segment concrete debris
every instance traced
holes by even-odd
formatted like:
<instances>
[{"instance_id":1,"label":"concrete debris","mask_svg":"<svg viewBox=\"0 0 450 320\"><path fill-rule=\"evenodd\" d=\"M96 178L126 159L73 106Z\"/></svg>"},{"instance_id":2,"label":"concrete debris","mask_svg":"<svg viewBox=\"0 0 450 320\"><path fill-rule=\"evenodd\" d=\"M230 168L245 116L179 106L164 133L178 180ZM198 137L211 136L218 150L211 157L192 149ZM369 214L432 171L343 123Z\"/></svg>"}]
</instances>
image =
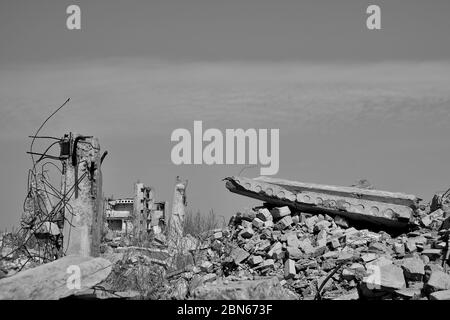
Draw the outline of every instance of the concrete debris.
<instances>
[{"instance_id":1,"label":"concrete debris","mask_svg":"<svg viewBox=\"0 0 450 320\"><path fill-rule=\"evenodd\" d=\"M440 291L434 292L430 294L430 300L450 300L450 290L443 290L445 291Z\"/></svg>"},{"instance_id":2,"label":"concrete debris","mask_svg":"<svg viewBox=\"0 0 450 320\"><path fill-rule=\"evenodd\" d=\"M265 260L260 256L251 256L249 259L249 263L253 266L255 266L263 262Z\"/></svg>"},{"instance_id":3,"label":"concrete debris","mask_svg":"<svg viewBox=\"0 0 450 320\"><path fill-rule=\"evenodd\" d=\"M425 274L425 266L424 261L419 258L415 257L413 258L408 258L404 259L402 263L402 267L404 271L405 278L408 280L415 281L422 281L423 277Z\"/></svg>"},{"instance_id":4,"label":"concrete debris","mask_svg":"<svg viewBox=\"0 0 450 320\"><path fill-rule=\"evenodd\" d=\"M255 233L252 227L250 226L248 227L247 227L243 230L240 232L240 236L243 238L247 239L252 238Z\"/></svg>"},{"instance_id":5,"label":"concrete debris","mask_svg":"<svg viewBox=\"0 0 450 320\"><path fill-rule=\"evenodd\" d=\"M107 278L112 269L110 262L102 258L96 258L80 256L67 256L46 264L20 272L12 276L4 278L0 280L0 300L24 300L53 300L63 298L93 287ZM78 273L80 277L75 277Z\"/></svg>"},{"instance_id":6,"label":"concrete debris","mask_svg":"<svg viewBox=\"0 0 450 320\"><path fill-rule=\"evenodd\" d=\"M283 217L291 214L289 207L285 206L283 207L277 207L271 210L271 215L272 213L273 218L281 218Z\"/></svg>"},{"instance_id":7,"label":"concrete debris","mask_svg":"<svg viewBox=\"0 0 450 320\"><path fill-rule=\"evenodd\" d=\"M226 187L232 192L264 201L275 206L288 207L304 212L321 212L331 215L338 215L350 219L392 227L405 227L413 217L414 211L418 205L420 199L413 195L352 187L344 187L307 183L264 177L253 179L242 177L227 177Z\"/></svg>"},{"instance_id":8,"label":"concrete debris","mask_svg":"<svg viewBox=\"0 0 450 320\"><path fill-rule=\"evenodd\" d=\"M235 180L227 182L229 189L238 188L238 193L253 197L263 194L264 205L233 216L219 239L213 232L209 240L213 252L207 257L213 266L207 273L218 275L188 293L191 298L257 298L247 292L247 286L256 285L261 277L275 277L281 280L282 287L289 292L289 297L306 300L317 299L343 300L368 299L444 299L445 295L434 294L450 288L450 276L440 265L446 260L445 251L449 232L437 230L432 223L426 227L420 224L403 229L388 229L403 219L401 212L408 213L405 226L413 219L417 198L413 196L366 189L359 198L346 193L353 189L314 185L314 192L324 192L329 195L353 198L352 203L359 200L383 202L383 207L398 210L399 215L379 216L373 229L361 228L358 224L360 215L369 214L363 210L344 217L329 210L312 210L302 211L303 206L289 205L297 200L285 190L295 190L310 194L312 186L263 178L241 181L238 185ZM385 225L388 232L377 230L375 226ZM272 189L272 198L267 197L269 185ZM273 201L273 195L277 195L278 201ZM281 198L279 191L286 192ZM274 223L267 227L266 222ZM217 246L217 240L222 244Z\"/></svg>"},{"instance_id":9,"label":"concrete debris","mask_svg":"<svg viewBox=\"0 0 450 320\"><path fill-rule=\"evenodd\" d=\"M208 273L213 271L213 264L211 262L207 261L203 261L201 265L200 266L202 271L207 272L208 272Z\"/></svg>"},{"instance_id":10,"label":"concrete debris","mask_svg":"<svg viewBox=\"0 0 450 320\"><path fill-rule=\"evenodd\" d=\"M259 210L256 216L256 217L265 222L268 221L272 221L272 215L270 211L268 209L264 208Z\"/></svg>"},{"instance_id":11,"label":"concrete debris","mask_svg":"<svg viewBox=\"0 0 450 320\"><path fill-rule=\"evenodd\" d=\"M230 255L233 260L236 264L240 264L241 263L246 259L248 258L250 254L245 250L238 247L237 247L232 250Z\"/></svg>"},{"instance_id":12,"label":"concrete debris","mask_svg":"<svg viewBox=\"0 0 450 320\"><path fill-rule=\"evenodd\" d=\"M406 284L403 272L401 268L393 264L385 265L380 267L378 271L375 271L374 278L374 282L372 283L376 289L402 289L406 287ZM380 274L380 278L378 280L377 277L378 276L377 272ZM368 283L366 280L365 282L367 285Z\"/></svg>"},{"instance_id":13,"label":"concrete debris","mask_svg":"<svg viewBox=\"0 0 450 320\"><path fill-rule=\"evenodd\" d=\"M435 271L431 273L431 276L426 284L427 286L433 290L437 291L442 290L450 290L450 276L449 274L442 271Z\"/></svg>"},{"instance_id":14,"label":"concrete debris","mask_svg":"<svg viewBox=\"0 0 450 320\"><path fill-rule=\"evenodd\" d=\"M291 225L292 225L293 221L291 217L292 216L286 216L284 217L278 221L278 224L282 230L286 229L287 228Z\"/></svg>"},{"instance_id":15,"label":"concrete debris","mask_svg":"<svg viewBox=\"0 0 450 320\"><path fill-rule=\"evenodd\" d=\"M232 281L226 280L215 283L210 283L200 286L193 290L192 295L193 299L222 300L294 300L296 296L282 287L279 281L276 277L271 277L254 280L242 280Z\"/></svg>"},{"instance_id":16,"label":"concrete debris","mask_svg":"<svg viewBox=\"0 0 450 320\"><path fill-rule=\"evenodd\" d=\"M284 264L284 275L285 279L290 279L295 277L296 275L296 271L295 264L294 260L290 259L287 259Z\"/></svg>"},{"instance_id":17,"label":"concrete debris","mask_svg":"<svg viewBox=\"0 0 450 320\"><path fill-rule=\"evenodd\" d=\"M430 205L420 205L420 199L413 195L376 190L368 183L363 181L352 187L344 187L314 184L263 177L252 179L241 177L228 177L226 185L231 192L264 201L262 205L236 213L226 227L213 229L194 236L186 235L183 227L186 205L186 182L177 177L171 216L166 220L165 210L149 210L157 207L151 189L137 182L134 199L107 201L109 208L103 240L97 253L98 224L94 224L101 196L88 198L87 191L100 195L101 173L94 170L94 179L78 191L78 199L72 203L88 220L72 220L80 229L65 247L80 254L61 258L49 263L40 260L39 251L35 255L38 259L26 269L21 271L24 248L14 250L2 242L0 266L0 299L59 299L69 296L98 299L118 298L137 299L265 299L334 300L417 299L450 300L450 239L450 202L447 194L436 195ZM34 233L53 237L66 236L67 227L52 221L43 221L38 229L33 229ZM75 264L81 267L83 277L80 289L70 290L63 284L69 275L64 268ZM99 168L97 150L79 149L78 157L87 157ZM79 164L69 169L83 172L88 170ZM99 255L103 258L86 257ZM98 283L103 289L98 292Z\"/></svg>"}]
</instances>

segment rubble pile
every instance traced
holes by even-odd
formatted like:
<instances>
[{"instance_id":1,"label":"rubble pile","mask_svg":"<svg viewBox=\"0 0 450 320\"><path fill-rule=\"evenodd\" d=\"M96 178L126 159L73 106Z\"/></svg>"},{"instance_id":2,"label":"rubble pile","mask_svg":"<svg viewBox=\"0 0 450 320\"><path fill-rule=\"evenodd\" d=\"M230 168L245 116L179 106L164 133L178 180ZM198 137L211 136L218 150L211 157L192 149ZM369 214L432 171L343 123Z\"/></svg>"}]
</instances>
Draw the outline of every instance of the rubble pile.
<instances>
[{"instance_id":1,"label":"rubble pile","mask_svg":"<svg viewBox=\"0 0 450 320\"><path fill-rule=\"evenodd\" d=\"M190 282L190 290L185 290L194 298L224 297L223 292L235 292L236 282L271 278L290 293L283 295L287 299L293 296L303 300L322 299L350 300L355 299L434 299L441 300L450 298L450 275L448 267L449 227L449 211L445 211L441 206L430 212L431 206L422 206L411 228L400 235L391 235L384 231L376 232L366 229L356 229L345 218L323 214L314 214L292 211L288 206L278 207L267 205L232 216L228 228L211 231L209 247L203 254L202 259L188 272L184 273L183 277ZM228 293L225 298L232 298Z\"/></svg>"},{"instance_id":2,"label":"rubble pile","mask_svg":"<svg viewBox=\"0 0 450 320\"><path fill-rule=\"evenodd\" d=\"M20 235L4 232L6 233L0 234L0 279L13 275L17 273L42 264L46 262L46 260L43 256L43 250L39 250L32 248L26 248L20 247L16 244L21 241ZM28 244L33 244L30 240Z\"/></svg>"},{"instance_id":3,"label":"rubble pile","mask_svg":"<svg viewBox=\"0 0 450 320\"><path fill-rule=\"evenodd\" d=\"M322 185L262 177L254 179L239 177L226 178L226 186L231 192L261 200L263 205L234 214L226 227L207 231L200 234L188 234L184 228L185 185L180 186L177 178L173 214L180 220L162 233L136 237L132 234L117 236L106 227L101 242L92 252L99 252L100 258L67 255L50 263L44 259L45 255L34 249L31 242L24 244L22 238L6 235L0 236L0 292L5 292L4 298L37 298L48 297L52 299L71 297L101 299L115 298L136 299L211 299L344 300L450 300L450 190L435 195L430 203L424 204L414 195L375 190L367 183L350 187ZM81 291L53 290L69 277L64 267L74 259L83 264L83 271L88 277ZM46 280L40 276L49 270L58 276ZM36 288L43 288L40 295L35 295Z\"/></svg>"},{"instance_id":4,"label":"rubble pile","mask_svg":"<svg viewBox=\"0 0 450 320\"><path fill-rule=\"evenodd\" d=\"M166 267L163 260L167 254L163 251L159 252L138 249L132 247L117 251L117 249L103 254L103 257L112 263L112 271L108 278L101 283L102 290L97 290L90 295L100 298L105 295L105 291L110 294L105 297L110 298L156 299L164 299L165 293L168 289L165 284L164 276Z\"/></svg>"}]
</instances>

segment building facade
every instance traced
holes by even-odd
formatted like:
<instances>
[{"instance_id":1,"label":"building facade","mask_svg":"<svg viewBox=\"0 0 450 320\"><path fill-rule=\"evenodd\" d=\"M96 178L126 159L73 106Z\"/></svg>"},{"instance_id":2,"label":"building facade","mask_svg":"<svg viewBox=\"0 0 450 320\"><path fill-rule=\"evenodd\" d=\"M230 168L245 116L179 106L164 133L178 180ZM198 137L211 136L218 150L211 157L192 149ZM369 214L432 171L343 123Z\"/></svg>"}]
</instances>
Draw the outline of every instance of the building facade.
<instances>
[{"instance_id":1,"label":"building facade","mask_svg":"<svg viewBox=\"0 0 450 320\"><path fill-rule=\"evenodd\" d=\"M167 218L168 203L164 201L156 201L154 189L143 184L137 181L134 186L134 197L118 199L107 199L105 202L105 218L109 229L118 235L132 235L136 237L140 237L146 234L152 233L156 234L161 233L164 229Z\"/></svg>"}]
</instances>

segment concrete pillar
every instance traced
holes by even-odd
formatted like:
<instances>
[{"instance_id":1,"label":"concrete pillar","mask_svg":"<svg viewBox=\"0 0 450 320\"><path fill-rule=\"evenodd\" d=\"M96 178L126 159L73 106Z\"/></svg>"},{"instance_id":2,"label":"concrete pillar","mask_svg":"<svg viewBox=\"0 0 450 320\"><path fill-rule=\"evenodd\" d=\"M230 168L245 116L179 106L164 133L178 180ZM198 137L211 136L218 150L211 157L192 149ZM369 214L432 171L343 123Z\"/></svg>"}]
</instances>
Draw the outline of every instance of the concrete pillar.
<instances>
[{"instance_id":1,"label":"concrete pillar","mask_svg":"<svg viewBox=\"0 0 450 320\"><path fill-rule=\"evenodd\" d=\"M174 193L172 207L172 211L171 216L169 220L169 228L168 233L169 237L169 241L174 241L172 242L178 243L183 236L183 230L185 214L186 200L186 193L187 181L181 181L179 177L177 177Z\"/></svg>"},{"instance_id":2,"label":"concrete pillar","mask_svg":"<svg viewBox=\"0 0 450 320\"><path fill-rule=\"evenodd\" d=\"M103 210L102 187L101 158L99 142L97 138L84 138L77 134L71 134L71 156L65 162L65 179L62 192L71 195L67 207L73 211L72 214L66 209L65 214L65 220L63 232L63 250L66 255L76 254L77 255L97 257L100 253L99 249L103 226Z\"/></svg>"},{"instance_id":3,"label":"concrete pillar","mask_svg":"<svg viewBox=\"0 0 450 320\"><path fill-rule=\"evenodd\" d=\"M134 234L137 239L141 240L143 236L147 233L148 226L149 212L153 206L154 200L154 196L152 188L146 186L142 183L138 182L135 185L134 192L135 196L133 206L133 224Z\"/></svg>"}]
</instances>

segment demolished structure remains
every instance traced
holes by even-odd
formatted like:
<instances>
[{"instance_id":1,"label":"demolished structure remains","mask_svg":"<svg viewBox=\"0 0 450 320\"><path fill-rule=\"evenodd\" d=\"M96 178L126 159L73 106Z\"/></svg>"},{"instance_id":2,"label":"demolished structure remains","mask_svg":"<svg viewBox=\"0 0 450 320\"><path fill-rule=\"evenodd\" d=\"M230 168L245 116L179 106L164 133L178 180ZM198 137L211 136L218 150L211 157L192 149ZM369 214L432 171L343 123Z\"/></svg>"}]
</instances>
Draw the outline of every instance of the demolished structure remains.
<instances>
[{"instance_id":1,"label":"demolished structure remains","mask_svg":"<svg viewBox=\"0 0 450 320\"><path fill-rule=\"evenodd\" d=\"M154 189L139 182L135 183L133 197L120 199L103 199L101 166L107 152L101 153L98 138L70 133L61 138L38 136L39 129L32 138L30 150L33 166L30 171L21 228L17 234L0 235L0 299L61 299L67 297L94 298L175 299L236 299L365 300L369 299L436 300L450 300L450 190L436 194L428 204L414 195L376 190L367 182L350 187L324 185L264 177L252 178L235 176L225 178L227 189L233 193L263 201L262 205L233 214L227 226L194 234L187 234L185 226L187 181L178 177L175 181L172 208L169 216L167 203L156 200ZM33 151L33 143L37 138L54 140L43 153ZM82 276L80 285L69 285L74 265ZM49 151L55 144L60 146L59 155L50 155ZM58 186L50 182L56 177L61 180Z\"/></svg>"},{"instance_id":2,"label":"demolished structure remains","mask_svg":"<svg viewBox=\"0 0 450 320\"><path fill-rule=\"evenodd\" d=\"M412 220L414 211L417 207L420 199L413 195L375 190L314 184L263 177L252 179L241 177L229 177L226 186L231 192L255 198L274 205L286 205L301 211L315 213L325 213L342 216L352 220L362 220L366 222L393 227L404 227Z\"/></svg>"},{"instance_id":3,"label":"demolished structure remains","mask_svg":"<svg viewBox=\"0 0 450 320\"><path fill-rule=\"evenodd\" d=\"M172 236L184 243L189 238L170 231L173 222L175 229L182 224L186 202L186 181L176 178L173 206L167 229L161 233L167 233L167 242L164 237L148 247L138 247L126 244L112 247L103 244L102 257L112 262L112 272L89 290L73 293L78 296L98 298L109 297L114 294L124 298L145 298L138 285L128 282L124 293L123 280L132 278L126 275L144 268L149 273L142 281L152 283L152 292L159 292L152 298L177 299L299 299L307 300L320 299L346 300L369 299L426 299L443 300L450 299L449 249L450 219L450 191L439 193L428 203L424 204L416 196L358 187L328 186L261 177L254 179L242 177L225 178L227 188L234 193L262 200L264 205L233 214L227 227L208 231L206 237L188 250L180 250L175 257ZM131 216L134 199L130 198L115 203L118 212L127 211ZM181 254L187 258L180 270L178 262ZM141 185L137 190L147 191ZM61 292L61 296L66 296L68 292Z\"/></svg>"},{"instance_id":4,"label":"demolished structure remains","mask_svg":"<svg viewBox=\"0 0 450 320\"><path fill-rule=\"evenodd\" d=\"M38 139L45 139L56 140L42 153L36 153L30 147L33 166L29 173L29 186L24 205L24 213L21 221L24 240L23 249L33 241L37 242L32 249L37 251L37 256L47 261L51 261L61 256L74 254L85 256L98 256L103 228L103 208L101 163L107 153L101 154L98 139L90 136L84 136L79 134L69 133L60 138L32 136L33 140ZM48 155L49 150L55 145L59 145L60 149L59 155ZM60 179L59 185L52 183L52 179ZM35 254L29 254L29 259L33 258ZM35 155L40 157L35 159Z\"/></svg>"},{"instance_id":5,"label":"demolished structure remains","mask_svg":"<svg viewBox=\"0 0 450 320\"><path fill-rule=\"evenodd\" d=\"M135 196L131 198L112 199L114 198L105 199L105 210L104 214L108 230L112 231L115 236L127 235L135 233L141 236L148 233L159 234L163 231L168 220L167 212L168 208L168 203L164 201L157 201L153 189L139 182L134 185Z\"/></svg>"},{"instance_id":6,"label":"demolished structure remains","mask_svg":"<svg viewBox=\"0 0 450 320\"><path fill-rule=\"evenodd\" d=\"M100 145L98 139L75 134L69 134L62 144L69 144L71 152L67 154L67 159L63 161L64 175L62 189L66 190L74 185L74 192L73 196L67 199L67 206L71 207L74 213L68 216L64 215L63 238L63 249L65 255L99 256L99 250L101 238L103 230L103 209L102 186L101 161Z\"/></svg>"}]
</instances>

